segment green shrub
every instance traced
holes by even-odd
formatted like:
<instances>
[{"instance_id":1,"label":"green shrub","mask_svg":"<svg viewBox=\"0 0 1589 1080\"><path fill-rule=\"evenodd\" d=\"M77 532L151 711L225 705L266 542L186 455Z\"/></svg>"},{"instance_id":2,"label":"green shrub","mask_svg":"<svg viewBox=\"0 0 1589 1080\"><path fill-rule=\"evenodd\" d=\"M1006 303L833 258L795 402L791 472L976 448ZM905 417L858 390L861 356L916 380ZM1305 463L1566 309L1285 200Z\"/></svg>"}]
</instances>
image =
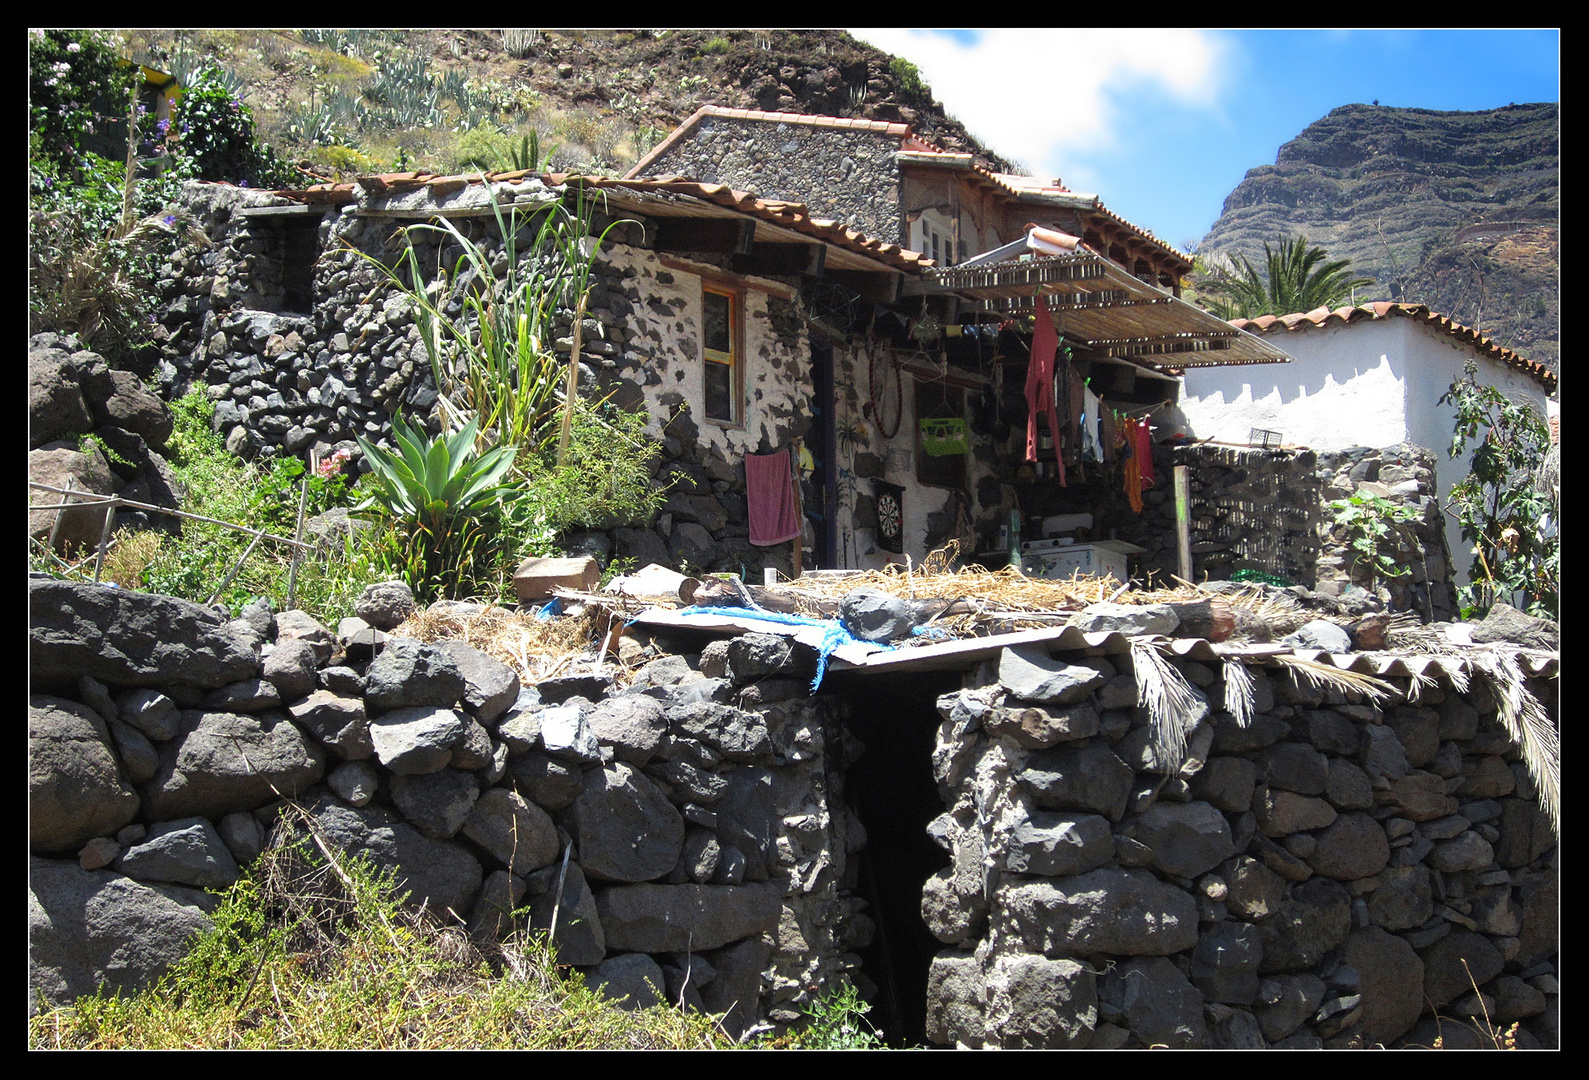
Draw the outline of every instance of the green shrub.
<instances>
[{"instance_id":1,"label":"green shrub","mask_svg":"<svg viewBox=\"0 0 1589 1080\"><path fill-rule=\"evenodd\" d=\"M731 49L731 43L725 38L720 36L711 38L701 45L699 51L701 55L718 55L726 53Z\"/></svg>"},{"instance_id":2,"label":"green shrub","mask_svg":"<svg viewBox=\"0 0 1589 1080\"><path fill-rule=\"evenodd\" d=\"M890 59L889 70L899 84L900 91L907 101L920 102L924 103L930 100L930 89L923 80L916 65L900 56Z\"/></svg>"},{"instance_id":3,"label":"green shrub","mask_svg":"<svg viewBox=\"0 0 1589 1080\"><path fill-rule=\"evenodd\" d=\"M126 117L128 95L138 69L121 60L118 43L103 30L32 29L29 33L29 104L31 144L36 158L44 158L60 176L76 180L81 166L81 138L107 122ZM98 115L100 107L119 110L111 116Z\"/></svg>"},{"instance_id":4,"label":"green shrub","mask_svg":"<svg viewBox=\"0 0 1589 1080\"><path fill-rule=\"evenodd\" d=\"M180 135L180 152L190 165L194 176L202 180L224 181L244 186L271 188L286 187L300 181L298 173L288 164L278 159L273 150L257 140L252 112L232 88L228 88L219 70L213 67L203 69L183 91L174 120Z\"/></svg>"}]
</instances>

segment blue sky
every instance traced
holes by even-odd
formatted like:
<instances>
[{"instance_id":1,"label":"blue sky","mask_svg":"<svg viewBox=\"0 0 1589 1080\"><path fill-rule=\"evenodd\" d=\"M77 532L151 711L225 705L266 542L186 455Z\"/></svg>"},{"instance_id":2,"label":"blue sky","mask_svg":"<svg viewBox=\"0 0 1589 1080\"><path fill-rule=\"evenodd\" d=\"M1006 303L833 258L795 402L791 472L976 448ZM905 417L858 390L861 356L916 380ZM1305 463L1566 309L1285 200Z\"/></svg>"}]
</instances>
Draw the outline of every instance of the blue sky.
<instances>
[{"instance_id":1,"label":"blue sky","mask_svg":"<svg viewBox=\"0 0 1589 1080\"><path fill-rule=\"evenodd\" d=\"M1039 176L1060 178L1072 190L1099 194L1111 210L1176 247L1200 239L1220 214L1224 199L1252 167L1273 163L1279 147L1337 106L1378 100L1382 105L1447 110L1473 110L1560 99L1559 30L1266 30L997 28L976 30L853 29L853 36L915 63L943 106L987 146Z\"/></svg>"}]
</instances>

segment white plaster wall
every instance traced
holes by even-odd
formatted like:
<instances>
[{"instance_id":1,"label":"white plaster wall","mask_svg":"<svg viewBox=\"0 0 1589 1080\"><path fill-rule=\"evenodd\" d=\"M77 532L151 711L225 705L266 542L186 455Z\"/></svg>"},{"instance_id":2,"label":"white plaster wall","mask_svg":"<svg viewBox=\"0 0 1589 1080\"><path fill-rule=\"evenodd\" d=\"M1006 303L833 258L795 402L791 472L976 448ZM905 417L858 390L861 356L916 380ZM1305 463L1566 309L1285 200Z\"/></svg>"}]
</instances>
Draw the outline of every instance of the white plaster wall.
<instances>
[{"instance_id":1,"label":"white plaster wall","mask_svg":"<svg viewBox=\"0 0 1589 1080\"><path fill-rule=\"evenodd\" d=\"M1473 352L1448 335L1407 318L1395 317L1271 336L1295 358L1294 363L1191 369L1184 378L1180 410L1193 437L1245 443L1252 427L1280 431L1286 444L1336 451L1353 446L1381 448L1405 441L1433 450L1437 458L1437 484L1443 508L1455 483L1467 475L1471 453L1454 462L1448 457L1455 421L1455 409L1438 403L1452 382L1459 380ZM1547 398L1542 385L1523 374L1487 358L1477 360L1480 379L1515 400L1531 402L1545 416ZM1446 515L1447 538L1458 580L1465 583L1471 560L1455 518Z\"/></svg>"},{"instance_id":2,"label":"white plaster wall","mask_svg":"<svg viewBox=\"0 0 1589 1080\"><path fill-rule=\"evenodd\" d=\"M613 267L631 272L642 297L628 323L631 331L630 351L647 353L647 365L660 376L660 382L648 380L643 390L654 433L670 418L670 410L660 399L671 390L682 396L704 442L719 449L729 460L787 445L789 417L807 413L811 382L808 340L802 331L795 348L786 347L772 331L768 313L768 294L747 288L743 295L743 335L744 423L736 427L706 419L704 412L704 362L701 352L702 280L698 275L662 266L653 253L643 249L615 245L607 256ZM670 314L658 312L657 305L667 308Z\"/></svg>"}]
</instances>

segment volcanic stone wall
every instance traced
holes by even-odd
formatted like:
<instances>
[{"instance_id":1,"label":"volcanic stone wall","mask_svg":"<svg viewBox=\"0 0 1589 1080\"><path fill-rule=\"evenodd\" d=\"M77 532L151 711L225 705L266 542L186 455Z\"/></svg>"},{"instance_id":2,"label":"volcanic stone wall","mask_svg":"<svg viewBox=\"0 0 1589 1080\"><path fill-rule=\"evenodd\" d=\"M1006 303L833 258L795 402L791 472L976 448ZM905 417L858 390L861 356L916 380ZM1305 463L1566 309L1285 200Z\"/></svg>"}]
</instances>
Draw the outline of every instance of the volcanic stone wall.
<instances>
[{"instance_id":1,"label":"volcanic stone wall","mask_svg":"<svg viewBox=\"0 0 1589 1080\"><path fill-rule=\"evenodd\" d=\"M1252 717L1235 719L1231 668L1178 659L1166 680L1181 683L1194 703L1179 761L1138 706L1140 674L1131 654L1049 656L1040 650L1010 649L938 703L942 719L932 766L947 811L930 826L951 861L924 888L923 914L945 949L932 961L927 1036L934 1041L1005 1047L1354 1047L1372 1045L1491 1045L1467 1027L1481 1017L1514 1032L1519 1045L1556 1046L1557 847L1517 748L1497 722L1494 688L1476 673L1466 694L1447 683L1410 698L1407 679L1392 699L1376 704L1252 666ZM1529 688L1554 713L1554 686L1537 680Z\"/></svg>"},{"instance_id":2,"label":"volcanic stone wall","mask_svg":"<svg viewBox=\"0 0 1589 1080\"><path fill-rule=\"evenodd\" d=\"M1335 452L1249 449L1201 444L1155 450L1156 486L1143 493L1144 513L1120 530L1120 536L1145 548L1140 565L1165 579L1177 566L1173 466L1188 466L1191 498L1191 548L1194 580L1229 580L1237 570L1259 571L1337 598L1367 600L1372 596L1392 610L1414 612L1425 622L1450 619L1455 611L1451 569L1437 496L1436 459L1430 450L1406 443L1380 449L1357 447ZM1397 528L1381 550L1406 571L1393 579L1376 573L1352 550L1350 535L1325 504L1359 494L1385 499L1412 514L1412 521Z\"/></svg>"},{"instance_id":3,"label":"volcanic stone wall","mask_svg":"<svg viewBox=\"0 0 1589 1080\"><path fill-rule=\"evenodd\" d=\"M489 941L514 929L513 911L529 908L528 925L546 929L558 904L558 957L633 1006L676 1000L728 1016L729 1031L796 1020L813 987L831 984L853 967L872 930L851 896L859 834L843 804L843 768L859 748L843 736L841 702L807 694L816 655L781 638L746 636L727 643L677 642L669 654L651 646L632 685L619 689L608 676L572 676L523 685L514 669L457 640L431 644L379 634L413 608L401 587L374 587L336 634L304 614L249 607L238 620L183 600L36 577L30 584L33 695L30 702L30 1007L70 1001L103 985L132 989L153 979L207 923L215 898L198 890L227 886L262 849L285 795L299 801L333 842L395 872L414 899Z\"/></svg>"},{"instance_id":4,"label":"volcanic stone wall","mask_svg":"<svg viewBox=\"0 0 1589 1080\"><path fill-rule=\"evenodd\" d=\"M726 117L703 117L685 138L667 150L646 170L651 176L677 175L705 183L720 183L767 199L805 203L815 216L836 219L871 237L901 243L900 180L895 155L899 148L899 137L875 132L784 122L753 121Z\"/></svg>"}]
</instances>

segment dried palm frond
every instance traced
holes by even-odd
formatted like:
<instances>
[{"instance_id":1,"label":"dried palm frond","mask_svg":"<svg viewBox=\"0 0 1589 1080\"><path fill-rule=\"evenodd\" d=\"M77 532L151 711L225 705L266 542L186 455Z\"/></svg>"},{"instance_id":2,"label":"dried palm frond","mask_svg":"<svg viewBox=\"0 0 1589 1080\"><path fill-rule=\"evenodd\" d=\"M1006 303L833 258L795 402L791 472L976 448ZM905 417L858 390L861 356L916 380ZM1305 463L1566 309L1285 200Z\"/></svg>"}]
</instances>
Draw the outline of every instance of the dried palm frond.
<instances>
[{"instance_id":1,"label":"dried palm frond","mask_svg":"<svg viewBox=\"0 0 1589 1080\"><path fill-rule=\"evenodd\" d=\"M1237 659L1226 657L1223 664L1223 671L1225 686L1225 709L1232 714L1239 728L1248 728L1253 714L1256 686L1254 679L1244 663Z\"/></svg>"},{"instance_id":2,"label":"dried palm frond","mask_svg":"<svg viewBox=\"0 0 1589 1080\"><path fill-rule=\"evenodd\" d=\"M1559 735L1546 710L1528 689L1514 652L1506 649L1474 655L1472 659L1475 668L1489 685L1497 704L1497 718L1521 751L1524 763L1533 781L1541 807L1548 813L1555 834L1560 837L1559 802L1560 770Z\"/></svg>"},{"instance_id":3,"label":"dried palm frond","mask_svg":"<svg viewBox=\"0 0 1589 1080\"><path fill-rule=\"evenodd\" d=\"M1410 675L1407 693L1407 700L1409 704L1418 704L1421 699L1424 690L1433 689L1438 686L1438 681L1433 677L1414 672Z\"/></svg>"},{"instance_id":4,"label":"dried palm frond","mask_svg":"<svg viewBox=\"0 0 1589 1080\"><path fill-rule=\"evenodd\" d=\"M1148 709L1150 737L1155 758L1163 764L1166 775L1176 774L1185 760L1187 735L1198 705L1197 696L1190 684L1148 640L1138 639L1131 642L1131 653L1138 689L1138 706Z\"/></svg>"},{"instance_id":5,"label":"dried palm frond","mask_svg":"<svg viewBox=\"0 0 1589 1080\"><path fill-rule=\"evenodd\" d=\"M1399 695L1394 687L1372 676L1311 661L1293 655L1279 654L1272 658L1290 670L1294 679L1305 678L1311 685L1336 689L1346 692L1357 692L1377 702L1393 700Z\"/></svg>"}]
</instances>

